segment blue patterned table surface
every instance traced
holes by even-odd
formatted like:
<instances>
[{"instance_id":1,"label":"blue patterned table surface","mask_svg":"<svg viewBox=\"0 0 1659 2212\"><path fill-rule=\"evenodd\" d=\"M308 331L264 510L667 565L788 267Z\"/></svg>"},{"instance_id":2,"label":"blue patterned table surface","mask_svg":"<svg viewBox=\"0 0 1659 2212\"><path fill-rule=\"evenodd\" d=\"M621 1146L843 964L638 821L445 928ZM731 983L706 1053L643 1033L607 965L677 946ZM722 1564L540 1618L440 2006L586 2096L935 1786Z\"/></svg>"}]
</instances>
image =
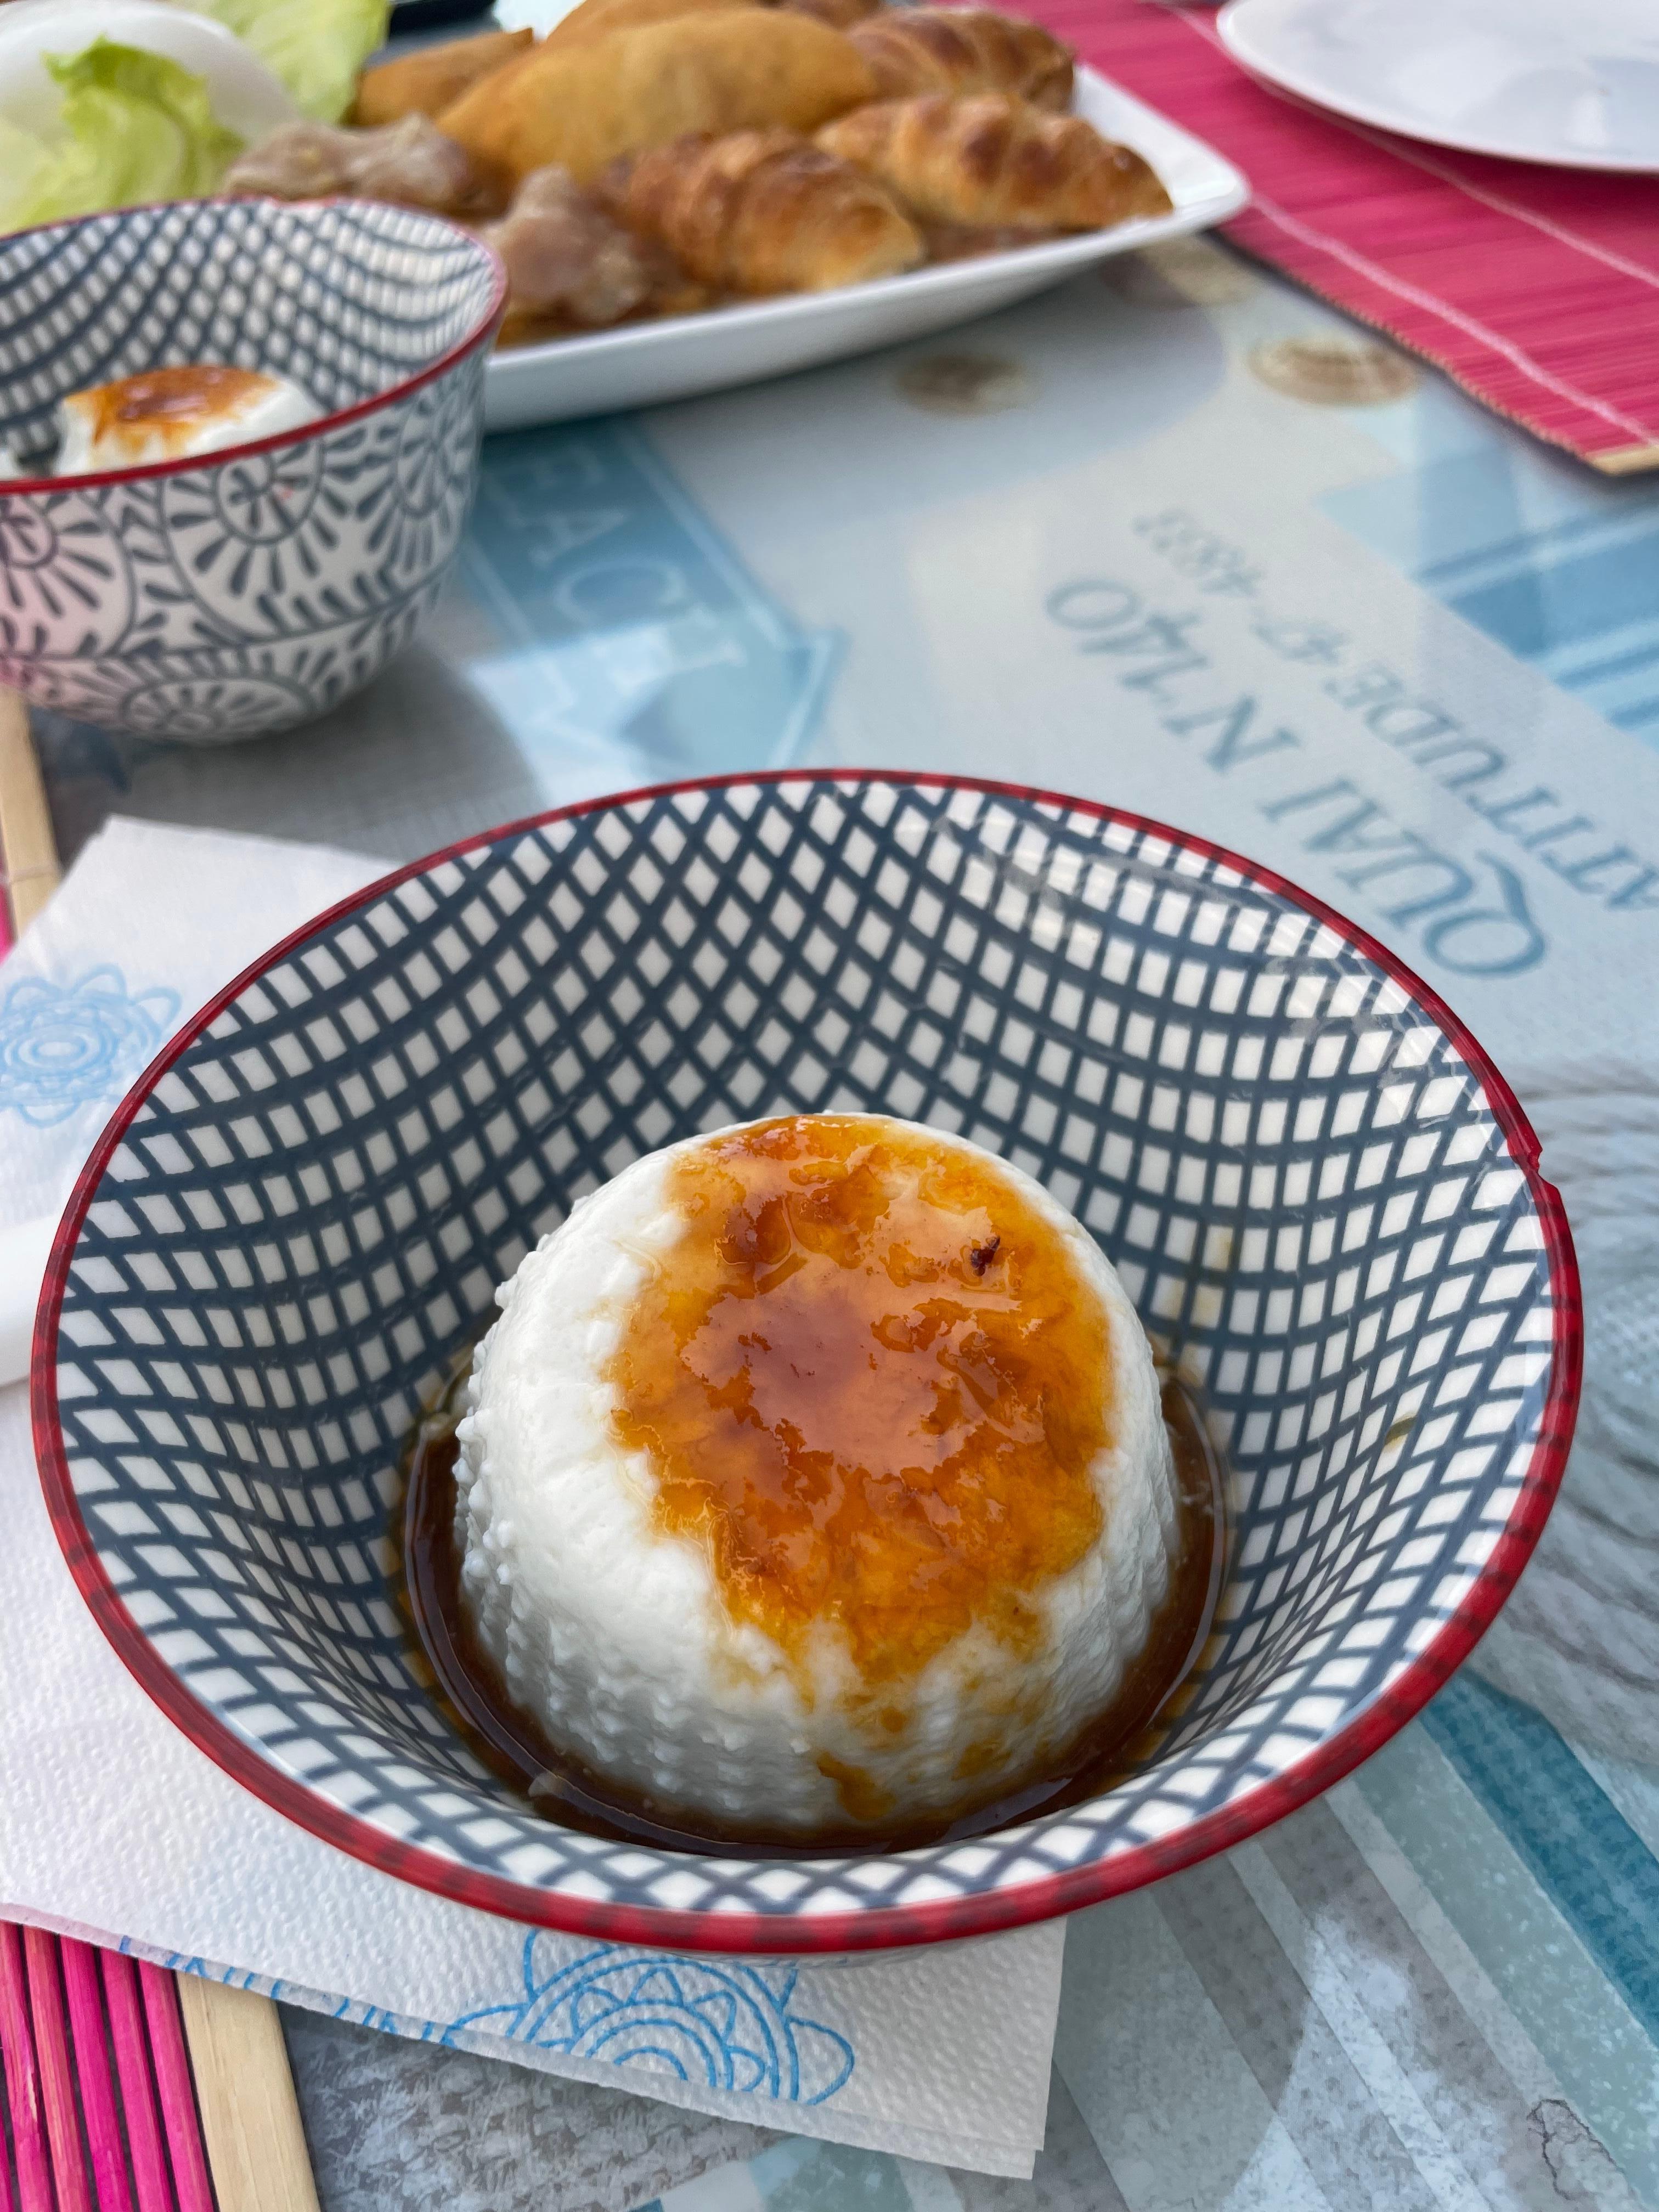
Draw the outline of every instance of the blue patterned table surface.
<instances>
[{"instance_id":1,"label":"blue patterned table surface","mask_svg":"<svg viewBox=\"0 0 1659 2212\"><path fill-rule=\"evenodd\" d=\"M109 738L43 716L38 732L66 858L108 811L326 841L396 859L561 800L684 775L818 760L950 768L1076 789L1167 815L1285 867L1393 941L1522 1073L1610 1044L1626 1071L1659 1062L1650 978L1659 943L1659 484L1606 481L1525 438L1220 247L1198 242L1125 264L949 337L739 394L491 441L459 576L422 642L363 698L308 732L218 752ZM1001 2181L813 2142L686 2125L653 2185L662 2212L1076 2212L1659 2205L1659 1771L1581 1740L1467 1669L1418 1723L1327 1799L1228 1857L1084 1917L1071 1927L1047 2144L1031 2183ZM329 2206L638 2204L651 2166L619 2100L615 2155L585 2156L546 2082L422 2071L485 2064L295 2020L293 2047ZM489 2109L491 2149L446 2113Z\"/></svg>"}]
</instances>

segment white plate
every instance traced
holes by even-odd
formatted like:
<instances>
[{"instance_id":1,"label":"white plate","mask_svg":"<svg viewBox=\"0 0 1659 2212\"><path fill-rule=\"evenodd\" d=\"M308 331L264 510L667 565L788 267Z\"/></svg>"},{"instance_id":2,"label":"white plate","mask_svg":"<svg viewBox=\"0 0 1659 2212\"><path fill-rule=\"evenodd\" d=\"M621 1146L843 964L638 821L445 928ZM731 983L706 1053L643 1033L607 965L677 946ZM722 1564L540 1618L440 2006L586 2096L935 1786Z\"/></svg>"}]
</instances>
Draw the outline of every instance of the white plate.
<instances>
[{"instance_id":1,"label":"white plate","mask_svg":"<svg viewBox=\"0 0 1659 2212\"><path fill-rule=\"evenodd\" d=\"M1215 224L1243 206L1249 190L1239 172L1212 149L1091 71L1079 69L1075 107L1106 136L1136 149L1152 164L1175 202L1172 214L1063 240L823 294L787 297L498 352L489 363L486 390L486 428L501 429L669 401L797 370L927 334L1007 306L1112 255Z\"/></svg>"},{"instance_id":2,"label":"white plate","mask_svg":"<svg viewBox=\"0 0 1659 2212\"><path fill-rule=\"evenodd\" d=\"M1659 0L1229 0L1217 27L1231 53L1247 70L1307 100L1401 134L1474 152L1566 167L1629 172L1659 171Z\"/></svg>"}]
</instances>

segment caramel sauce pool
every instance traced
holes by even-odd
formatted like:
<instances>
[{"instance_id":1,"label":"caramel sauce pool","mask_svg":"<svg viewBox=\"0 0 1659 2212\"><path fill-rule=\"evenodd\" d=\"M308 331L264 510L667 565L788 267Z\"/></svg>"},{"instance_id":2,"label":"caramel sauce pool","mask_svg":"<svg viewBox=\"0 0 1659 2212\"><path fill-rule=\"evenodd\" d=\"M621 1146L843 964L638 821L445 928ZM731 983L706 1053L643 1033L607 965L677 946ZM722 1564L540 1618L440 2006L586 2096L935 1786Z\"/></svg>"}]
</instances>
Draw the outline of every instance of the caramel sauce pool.
<instances>
[{"instance_id":1,"label":"caramel sauce pool","mask_svg":"<svg viewBox=\"0 0 1659 2212\"><path fill-rule=\"evenodd\" d=\"M932 1657L977 1620L1022 1654L1033 1649L1042 1623L1029 1596L1076 1565L1101 1533L1091 1462L1112 1442L1109 1320L1055 1225L974 1158L883 1122L823 1116L761 1124L708 1144L675 1163L671 1194L684 1228L636 1296L609 1369L618 1444L650 1455L659 1528L707 1544L727 1608L768 1633L799 1666L817 1622L842 1627L864 1683L871 1724L900 1733L908 1723L908 1688ZM988 1802L974 1800L969 1767L958 1812L889 1821L856 1768L834 1773L848 1822L812 1833L729 1829L618 1786L552 1747L507 1698L460 1607L452 1413L423 1423L411 1462L402 1534L408 1609L443 1703L484 1762L566 1825L614 1838L743 1856L810 1856L829 1849L896 1850L975 1834L1074 1802L1106 1785L1198 1658L1215 1607L1224 1553L1220 1468L1191 1394L1170 1381L1163 1403L1175 1455L1181 1530L1167 1595L1109 1711L1045 1758L1033 1743L1034 1772ZM458 1400L470 1352L448 1394Z\"/></svg>"},{"instance_id":2,"label":"caramel sauce pool","mask_svg":"<svg viewBox=\"0 0 1659 2212\"><path fill-rule=\"evenodd\" d=\"M617 1398L612 1426L621 1446L647 1454L657 1480L653 1517L661 1532L707 1543L726 1607L799 1660L819 1623L836 1624L867 1690L892 1694L884 1725L899 1733L906 1691L933 1656L978 1620L1018 1650L1034 1648L1042 1620L1025 1597L1072 1569L1099 1537L1103 1516L1091 1469L1110 1440L1110 1351L1099 1299L1056 1227L972 1155L863 1117L814 1116L763 1123L702 1146L674 1163L667 1194L685 1225L636 1297L607 1375Z\"/></svg>"},{"instance_id":3,"label":"caramel sauce pool","mask_svg":"<svg viewBox=\"0 0 1659 2212\"><path fill-rule=\"evenodd\" d=\"M442 1409L423 1422L411 1452L403 1508L394 1533L402 1554L402 1597L420 1670L449 1721L484 1765L559 1824L609 1840L741 1858L817 1857L836 1848L884 1852L961 1840L1073 1805L1101 1792L1154 1747L1157 1727L1179 1704L1207 1640L1225 1563L1222 1468L1194 1397L1179 1380L1165 1382L1163 1402L1176 1469L1181 1540L1166 1598L1113 1704L1048 1771L961 1816L830 1831L804 1838L799 1830L734 1830L620 1786L548 1741L532 1721L509 1701L491 1659L477 1646L461 1607L454 1529L458 1446L453 1437L471 1353L466 1351Z\"/></svg>"}]
</instances>

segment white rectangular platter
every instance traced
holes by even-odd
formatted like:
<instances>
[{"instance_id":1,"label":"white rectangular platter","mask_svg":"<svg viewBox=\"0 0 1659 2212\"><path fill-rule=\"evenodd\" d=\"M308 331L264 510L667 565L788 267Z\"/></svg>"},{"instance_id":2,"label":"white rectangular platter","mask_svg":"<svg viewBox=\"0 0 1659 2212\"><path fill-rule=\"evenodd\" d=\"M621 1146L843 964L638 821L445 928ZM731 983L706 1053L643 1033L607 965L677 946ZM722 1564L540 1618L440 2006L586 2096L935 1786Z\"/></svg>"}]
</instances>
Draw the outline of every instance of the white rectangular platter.
<instances>
[{"instance_id":1,"label":"white rectangular platter","mask_svg":"<svg viewBox=\"0 0 1659 2212\"><path fill-rule=\"evenodd\" d=\"M505 429L659 404L775 376L929 334L1011 305L1109 257L1212 226L1237 211L1249 198L1246 180L1219 153L1101 76L1079 67L1073 106L1105 136L1139 150L1158 172L1175 204L1165 216L830 292L788 296L500 351L488 365L485 428Z\"/></svg>"}]
</instances>

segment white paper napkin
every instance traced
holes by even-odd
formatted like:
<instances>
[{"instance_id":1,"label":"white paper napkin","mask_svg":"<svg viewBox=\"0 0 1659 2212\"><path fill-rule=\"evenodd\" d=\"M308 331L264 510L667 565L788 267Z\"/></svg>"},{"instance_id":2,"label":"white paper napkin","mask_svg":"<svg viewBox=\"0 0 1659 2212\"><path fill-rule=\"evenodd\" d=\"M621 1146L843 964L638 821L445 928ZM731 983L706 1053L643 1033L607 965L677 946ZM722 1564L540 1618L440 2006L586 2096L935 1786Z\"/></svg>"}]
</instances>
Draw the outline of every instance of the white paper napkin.
<instances>
[{"instance_id":1,"label":"white paper napkin","mask_svg":"<svg viewBox=\"0 0 1659 2212\"><path fill-rule=\"evenodd\" d=\"M288 931L385 871L384 864L339 851L143 825L117 818L92 840L68 879L0 969L0 1384L25 1373L33 1310L52 1231L80 1168L119 1097L182 1019Z\"/></svg>"},{"instance_id":2,"label":"white paper napkin","mask_svg":"<svg viewBox=\"0 0 1659 2212\"><path fill-rule=\"evenodd\" d=\"M1042 2138L1064 1937L1061 1923L970 1944L844 1961L775 1962L677 1957L540 1933L409 1888L325 1846L240 1790L177 1733L126 1674L78 1599L52 1536L33 1470L24 1386L0 1390L0 1489L7 1536L0 1553L0 1911L276 1993L285 2000L697 2109L990 2173L1027 2176ZM339 852L115 820L90 843L41 917L0 969L0 1231L56 1212L116 1099L169 1032L269 944L384 867ZM629 2036L629 2009L653 2031Z\"/></svg>"}]
</instances>

